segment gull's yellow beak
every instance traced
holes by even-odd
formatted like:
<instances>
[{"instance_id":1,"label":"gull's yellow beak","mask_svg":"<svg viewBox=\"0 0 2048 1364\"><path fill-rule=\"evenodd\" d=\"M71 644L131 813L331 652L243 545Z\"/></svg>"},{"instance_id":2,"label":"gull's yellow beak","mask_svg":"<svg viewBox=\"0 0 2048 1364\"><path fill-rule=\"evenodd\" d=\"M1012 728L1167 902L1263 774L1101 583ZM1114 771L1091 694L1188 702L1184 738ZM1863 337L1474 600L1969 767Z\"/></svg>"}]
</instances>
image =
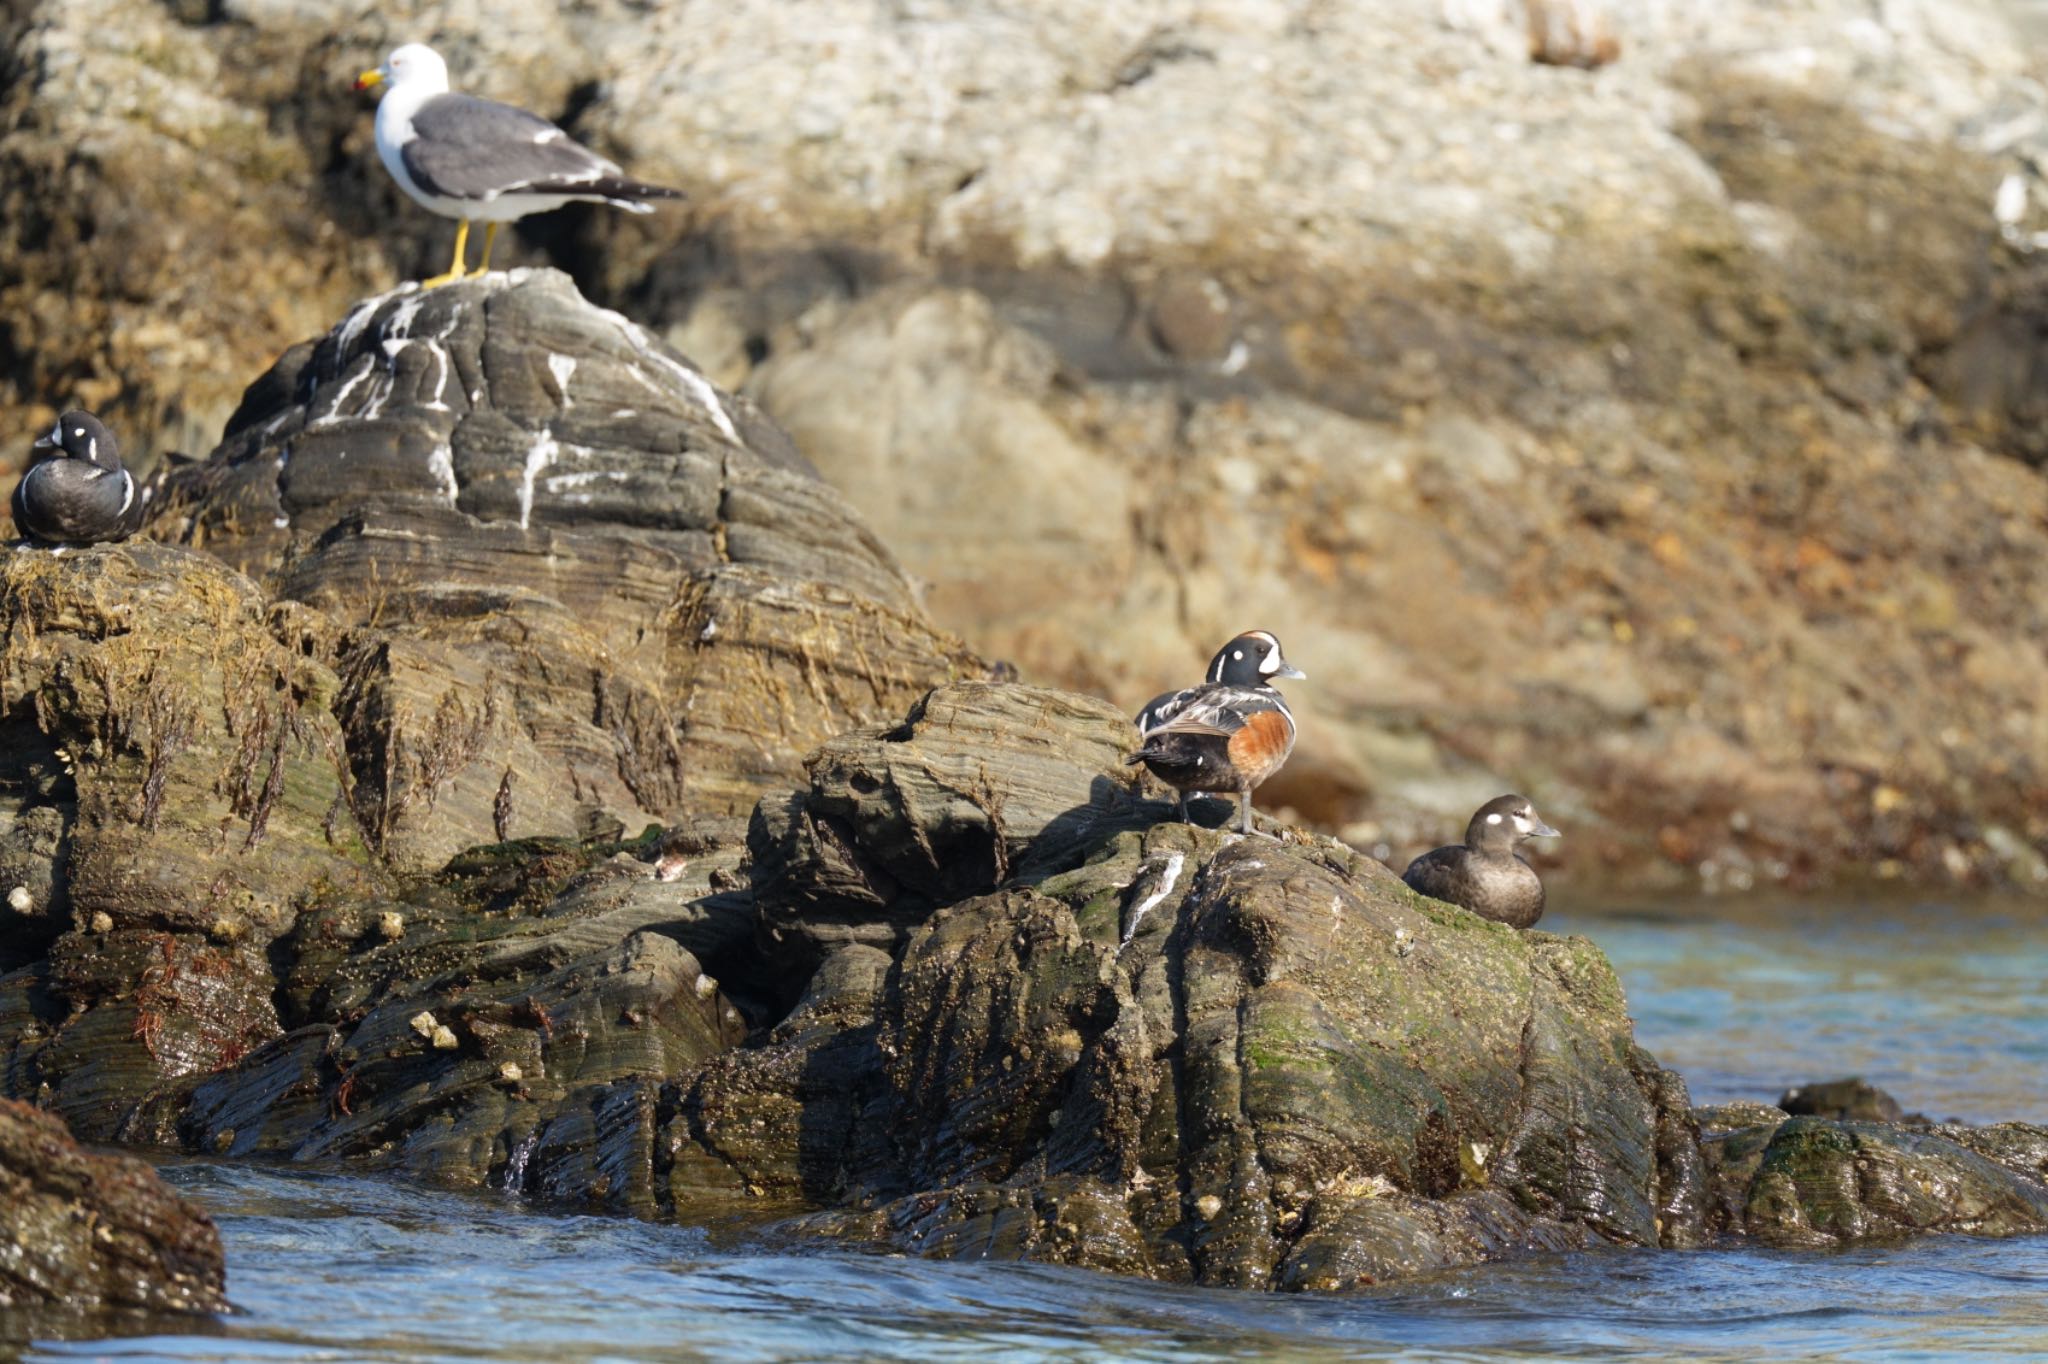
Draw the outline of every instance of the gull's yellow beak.
<instances>
[{"instance_id":1,"label":"gull's yellow beak","mask_svg":"<svg viewBox=\"0 0 2048 1364\"><path fill-rule=\"evenodd\" d=\"M355 91L361 91L373 89L384 82L386 78L383 72L379 69L371 69L363 72L355 79L353 87Z\"/></svg>"}]
</instances>

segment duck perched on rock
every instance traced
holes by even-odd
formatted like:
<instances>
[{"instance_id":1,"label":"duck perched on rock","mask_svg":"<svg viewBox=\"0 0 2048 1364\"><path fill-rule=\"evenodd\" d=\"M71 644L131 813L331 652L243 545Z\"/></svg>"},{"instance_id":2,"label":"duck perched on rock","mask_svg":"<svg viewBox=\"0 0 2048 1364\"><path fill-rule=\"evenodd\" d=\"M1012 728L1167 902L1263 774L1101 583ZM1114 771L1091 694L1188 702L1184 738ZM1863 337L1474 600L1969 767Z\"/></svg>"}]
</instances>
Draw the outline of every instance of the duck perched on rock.
<instances>
[{"instance_id":1,"label":"duck perched on rock","mask_svg":"<svg viewBox=\"0 0 2048 1364\"><path fill-rule=\"evenodd\" d=\"M1537 872L1516 851L1528 838L1562 836L1538 817L1531 802L1518 794L1505 794L1490 801L1473 814L1463 844L1440 847L1413 860L1402 879L1415 890L1517 928L1529 928L1539 920L1545 908L1545 893Z\"/></svg>"},{"instance_id":2,"label":"duck perched on rock","mask_svg":"<svg viewBox=\"0 0 2048 1364\"><path fill-rule=\"evenodd\" d=\"M1301 679L1307 676L1285 660L1278 638L1266 631L1251 631L1233 638L1214 655L1205 683L1157 696L1134 717L1142 738L1141 748L1126 761L1145 764L1152 773L1180 791L1179 806L1182 818L1192 823L1186 801L1192 792L1235 792L1239 798L1239 832L1251 833L1250 793L1286 763L1297 733L1290 709L1272 682L1281 678Z\"/></svg>"},{"instance_id":3,"label":"duck perched on rock","mask_svg":"<svg viewBox=\"0 0 2048 1364\"><path fill-rule=\"evenodd\" d=\"M115 437L99 419L86 411L64 411L54 428L31 446L31 465L14 491L10 513L19 532L30 540L57 545L83 545L126 539L140 527L148 499L120 460Z\"/></svg>"}]
</instances>

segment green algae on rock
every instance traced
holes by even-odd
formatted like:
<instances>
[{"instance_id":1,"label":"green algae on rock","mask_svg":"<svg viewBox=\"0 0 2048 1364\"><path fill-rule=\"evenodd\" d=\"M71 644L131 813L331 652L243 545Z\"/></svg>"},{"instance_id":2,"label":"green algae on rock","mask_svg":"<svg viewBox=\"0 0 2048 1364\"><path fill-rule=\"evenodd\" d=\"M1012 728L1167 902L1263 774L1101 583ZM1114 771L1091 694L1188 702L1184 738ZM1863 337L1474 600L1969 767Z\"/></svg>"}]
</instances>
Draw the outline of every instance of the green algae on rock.
<instances>
[{"instance_id":1,"label":"green algae on rock","mask_svg":"<svg viewBox=\"0 0 2048 1364\"><path fill-rule=\"evenodd\" d=\"M282 1031L270 997L269 945L291 928L300 904L313 893L368 894L380 880L345 806L349 779L341 731L328 707L337 687L332 673L290 645L259 589L206 554L139 542L73 552L0 555L0 851L0 870L35 911L11 925L0 963L0 1013L22 1020L0 1043L10 1094L38 1097L89 1139L161 1137L166 1119L199 1076L234 1063Z\"/></svg>"},{"instance_id":2,"label":"green algae on rock","mask_svg":"<svg viewBox=\"0 0 2048 1364\"><path fill-rule=\"evenodd\" d=\"M1883 1123L1802 1117L1788 1120L1773 1133L1761 1156L1744 1208L1745 1230L1772 1245L1820 1247L1894 1240L1934 1230L1991 1236L2048 1231L2048 1183L2044 1183L2040 1153L2048 1144L2048 1133L2032 1128L2025 1143L1990 1140L1963 1131L1917 1130ZM2012 1160L2016 1144L2027 1150L2031 1161ZM2020 1125L2005 1125L2004 1137Z\"/></svg>"},{"instance_id":3,"label":"green algae on rock","mask_svg":"<svg viewBox=\"0 0 2048 1364\"><path fill-rule=\"evenodd\" d=\"M1834 1243L1943 1222L1843 1183L1857 1159L1929 1172L1985 1208L1973 1229L2027 1228L2046 1147L2023 1130L1854 1128L1855 1158L1772 1109L1718 1115L1706 1144L1682 1081L1635 1044L1619 980L1591 942L1509 929L1412 893L1380 863L1336 840L1285 829L1253 838L1179 823L1133 784L1126 713L1100 698L1001 681L931 623L890 555L759 414L554 274L528 272L372 299L256 383L215 458L182 473L168 531L186 539L0 562L1 779L0 1091L54 1107L86 1134L234 1155L329 1159L576 1206L942 1255L1025 1257L1211 1285L1315 1289L1584 1244L1685 1247L1727 1234Z\"/></svg>"}]
</instances>

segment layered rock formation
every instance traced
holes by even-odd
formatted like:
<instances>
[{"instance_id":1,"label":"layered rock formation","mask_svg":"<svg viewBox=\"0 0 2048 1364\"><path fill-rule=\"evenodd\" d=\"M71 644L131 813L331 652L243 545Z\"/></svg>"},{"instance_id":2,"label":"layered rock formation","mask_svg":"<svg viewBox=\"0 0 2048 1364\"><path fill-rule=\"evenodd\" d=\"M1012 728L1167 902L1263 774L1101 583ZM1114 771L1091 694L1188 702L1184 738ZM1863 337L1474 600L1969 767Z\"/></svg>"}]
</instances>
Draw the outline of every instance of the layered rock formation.
<instances>
[{"instance_id":1,"label":"layered rock formation","mask_svg":"<svg viewBox=\"0 0 2048 1364\"><path fill-rule=\"evenodd\" d=\"M488 3L457 19L430 7L176 6L104 0L13 10L0 262L4 430L64 399L110 405L139 450L194 440L230 413L238 379L364 293L441 265L448 228L397 199L345 81L394 41L434 33L466 87L544 110L642 173L689 187L691 207L645 219L575 212L528 224L501 251L571 263L584 287L678 341L719 381L752 391L931 586L934 617L1037 678L1134 700L1181 681L1218 640L1253 622L1278 630L1316 680L1298 699L1309 741L1273 795L1320 824L1400 853L1443 841L1483 797L1533 789L1573 832L1571 873L1670 874L1719 888L1850 871L2037 884L2048 872L2048 716L2038 690L2048 503L2035 448L2041 75L1999 1L1638 6L1439 0L1345 7L1054 4L1027 21L963 0L902 12L869 4L585 5L559 15Z\"/></svg>"},{"instance_id":2,"label":"layered rock formation","mask_svg":"<svg viewBox=\"0 0 2048 1364\"><path fill-rule=\"evenodd\" d=\"M215 458L178 471L172 512L155 526L208 552L156 544L0 555L0 880L0 1052L9 1093L38 1098L91 1138L167 1139L197 1084L286 1033L309 1059L303 1026L332 1019L301 1006L286 962L338 932L386 946L404 983L434 980L416 906L379 910L403 876L439 869L461 848L516 836L553 838L572 860L659 821L714 825L797 774L804 751L849 724L897 715L927 687L979 665L928 623L887 554L770 425L623 319L589 306L560 275L538 274L372 300L258 380ZM725 1043L729 1020L695 993L701 967L667 939L587 938L504 946L568 970L621 976L620 991L577 1007L639 1010L682 1033L552 1065L557 1078L668 1071ZM676 907L664 896L651 921L672 925Z\"/></svg>"},{"instance_id":3,"label":"layered rock formation","mask_svg":"<svg viewBox=\"0 0 2048 1364\"><path fill-rule=\"evenodd\" d=\"M15 1313L50 1305L72 1310L118 1308L181 1312L225 1311L223 1254L218 1234L210 1218L172 1193L147 1164L131 1157L87 1154L72 1140L60 1119L21 1103L0 1099L0 1247L0 1310Z\"/></svg>"},{"instance_id":4,"label":"layered rock formation","mask_svg":"<svg viewBox=\"0 0 2048 1364\"><path fill-rule=\"evenodd\" d=\"M333 707L340 687L333 671L290 641L297 612L274 609L253 583L209 557L154 544L60 556L37 550L0 555L0 873L8 908L0 911L0 1053L8 1094L50 1105L85 1139L160 1138L168 1131L156 1101L239 1059L279 1034L269 953L311 893L368 895L381 881L348 808L349 760Z\"/></svg>"},{"instance_id":5,"label":"layered rock formation","mask_svg":"<svg viewBox=\"0 0 2048 1364\"><path fill-rule=\"evenodd\" d=\"M0 1091L62 1112L82 1137L168 1143L216 1155L330 1159L648 1217L746 1223L935 1255L1026 1257L1212 1285L1333 1289L1423 1270L1588 1244L1688 1247L1722 1234L1820 1246L1936 1229L2008 1234L2048 1226L2036 1128L1939 1129L1722 1112L1704 1140L1681 1080L1636 1046L1615 973L1586 940L1515 931L1413 894L1375 858L1280 824L1253 838L1176 823L1126 762L1137 739L1123 708L1100 698L1001 680L935 627L866 526L750 406L549 271L373 297L258 379L211 460L178 470L157 543L0 555L0 872Z\"/></svg>"},{"instance_id":6,"label":"layered rock formation","mask_svg":"<svg viewBox=\"0 0 2048 1364\"><path fill-rule=\"evenodd\" d=\"M932 626L888 552L751 403L716 390L686 361L620 315L589 306L561 274L519 272L421 294L409 289L364 301L318 343L293 348L251 388L213 459L181 480L186 503L156 527L247 572L271 576L279 597L318 608L342 683L335 712L349 733L355 809L386 861L426 870L469 845L515 834L582 835L597 821L631 828L690 813L742 813L818 742L854 722L897 713L934 682L980 665Z\"/></svg>"}]
</instances>

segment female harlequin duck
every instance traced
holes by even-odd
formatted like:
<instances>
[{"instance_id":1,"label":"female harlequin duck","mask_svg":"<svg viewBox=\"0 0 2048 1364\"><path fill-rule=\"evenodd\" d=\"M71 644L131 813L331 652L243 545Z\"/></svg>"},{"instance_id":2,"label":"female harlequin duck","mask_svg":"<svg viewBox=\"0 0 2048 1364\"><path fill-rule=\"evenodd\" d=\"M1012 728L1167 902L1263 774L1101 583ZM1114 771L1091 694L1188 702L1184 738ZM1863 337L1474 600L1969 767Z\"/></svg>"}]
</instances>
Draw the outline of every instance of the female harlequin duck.
<instances>
[{"instance_id":1,"label":"female harlequin duck","mask_svg":"<svg viewBox=\"0 0 2048 1364\"><path fill-rule=\"evenodd\" d=\"M28 539L45 543L81 545L125 539L140 527L147 499L120 460L113 434L92 414L74 410L63 413L55 428L32 445L30 467L15 489L10 510L18 531Z\"/></svg>"},{"instance_id":2,"label":"female harlequin duck","mask_svg":"<svg viewBox=\"0 0 2048 1364\"><path fill-rule=\"evenodd\" d=\"M1286 763L1297 732L1285 700L1272 684L1275 679L1306 677L1284 659L1278 639L1266 631L1252 631L1232 639L1214 656L1205 683L1156 697L1136 716L1142 746L1127 762L1144 763L1153 774L1178 789L1181 817L1191 823L1186 800L1191 792L1236 792L1239 802L1239 831L1251 834L1250 792Z\"/></svg>"},{"instance_id":3,"label":"female harlequin duck","mask_svg":"<svg viewBox=\"0 0 2048 1364\"><path fill-rule=\"evenodd\" d=\"M1540 821L1528 799L1509 793L1486 803L1471 818L1463 844L1440 847L1413 860L1402 877L1410 887L1426 895L1464 907L1484 917L1524 930L1536 923L1545 909L1545 894L1537 873L1515 850L1530 837L1559 837L1559 832Z\"/></svg>"}]
</instances>

